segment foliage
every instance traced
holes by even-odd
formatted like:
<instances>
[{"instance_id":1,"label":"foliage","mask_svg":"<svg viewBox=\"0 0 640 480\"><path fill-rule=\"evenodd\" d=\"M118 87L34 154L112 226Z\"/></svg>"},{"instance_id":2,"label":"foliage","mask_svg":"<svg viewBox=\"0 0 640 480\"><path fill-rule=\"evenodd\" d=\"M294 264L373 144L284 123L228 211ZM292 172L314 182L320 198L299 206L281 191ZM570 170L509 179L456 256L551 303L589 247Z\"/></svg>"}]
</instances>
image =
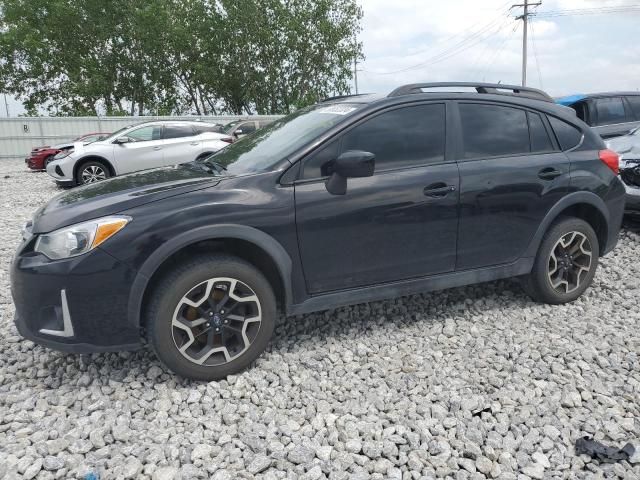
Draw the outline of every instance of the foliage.
<instances>
[{"instance_id":1,"label":"foliage","mask_svg":"<svg viewBox=\"0 0 640 480\"><path fill-rule=\"evenodd\" d=\"M12 93L22 99L27 109L34 113L43 109L58 116L105 113L109 115L190 113L285 113L329 95L349 92L352 59L361 56L361 46L355 39L362 13L355 0L0 0L0 90Z\"/></svg>"}]
</instances>

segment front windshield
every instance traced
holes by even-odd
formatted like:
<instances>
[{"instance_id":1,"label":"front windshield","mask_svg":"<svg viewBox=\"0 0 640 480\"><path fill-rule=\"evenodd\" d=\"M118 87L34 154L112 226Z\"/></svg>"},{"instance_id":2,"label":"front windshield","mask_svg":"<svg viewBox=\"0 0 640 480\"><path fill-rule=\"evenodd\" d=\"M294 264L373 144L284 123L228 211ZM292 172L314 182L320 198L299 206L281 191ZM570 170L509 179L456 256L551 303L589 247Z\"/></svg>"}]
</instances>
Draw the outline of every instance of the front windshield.
<instances>
[{"instance_id":1,"label":"front windshield","mask_svg":"<svg viewBox=\"0 0 640 480\"><path fill-rule=\"evenodd\" d=\"M229 133L241 122L239 121L233 121L227 124L222 127L222 133L230 134Z\"/></svg>"},{"instance_id":2,"label":"front windshield","mask_svg":"<svg viewBox=\"0 0 640 480\"><path fill-rule=\"evenodd\" d=\"M122 128L116 131L102 139L102 141L111 141L117 137L119 135L126 130L131 128L134 125L129 125L127 126Z\"/></svg>"},{"instance_id":3,"label":"front windshield","mask_svg":"<svg viewBox=\"0 0 640 480\"><path fill-rule=\"evenodd\" d=\"M304 108L284 117L228 146L206 159L223 166L232 174L239 174L266 171L350 115L362 106L362 104L338 103L340 104L322 104Z\"/></svg>"}]
</instances>

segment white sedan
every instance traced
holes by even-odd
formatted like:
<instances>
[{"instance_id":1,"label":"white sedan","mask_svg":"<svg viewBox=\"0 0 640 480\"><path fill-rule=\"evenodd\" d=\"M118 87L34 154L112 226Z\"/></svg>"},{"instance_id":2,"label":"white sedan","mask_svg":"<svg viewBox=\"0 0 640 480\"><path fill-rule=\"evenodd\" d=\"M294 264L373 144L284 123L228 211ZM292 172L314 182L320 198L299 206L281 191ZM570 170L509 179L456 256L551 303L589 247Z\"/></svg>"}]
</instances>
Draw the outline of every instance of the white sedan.
<instances>
[{"instance_id":1,"label":"white sedan","mask_svg":"<svg viewBox=\"0 0 640 480\"><path fill-rule=\"evenodd\" d=\"M146 169L188 162L207 156L223 148L234 140L227 134L215 132L220 127L202 122L188 121L152 121L124 128L99 141L88 144L76 143L73 147L58 154L47 166L47 173L53 177L60 186L72 186L93 183L115 176Z\"/></svg>"}]
</instances>

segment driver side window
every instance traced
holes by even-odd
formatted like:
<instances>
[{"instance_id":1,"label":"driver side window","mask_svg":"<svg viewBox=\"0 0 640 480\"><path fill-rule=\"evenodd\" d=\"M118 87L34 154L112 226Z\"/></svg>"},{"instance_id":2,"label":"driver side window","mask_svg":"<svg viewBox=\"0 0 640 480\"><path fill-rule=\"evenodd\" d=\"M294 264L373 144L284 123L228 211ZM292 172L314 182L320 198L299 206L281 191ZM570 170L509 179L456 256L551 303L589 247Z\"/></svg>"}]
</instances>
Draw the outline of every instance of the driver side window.
<instances>
[{"instance_id":1,"label":"driver side window","mask_svg":"<svg viewBox=\"0 0 640 480\"><path fill-rule=\"evenodd\" d=\"M125 135L133 142L139 142L155 140L159 140L161 137L161 126L146 126L134 130Z\"/></svg>"}]
</instances>

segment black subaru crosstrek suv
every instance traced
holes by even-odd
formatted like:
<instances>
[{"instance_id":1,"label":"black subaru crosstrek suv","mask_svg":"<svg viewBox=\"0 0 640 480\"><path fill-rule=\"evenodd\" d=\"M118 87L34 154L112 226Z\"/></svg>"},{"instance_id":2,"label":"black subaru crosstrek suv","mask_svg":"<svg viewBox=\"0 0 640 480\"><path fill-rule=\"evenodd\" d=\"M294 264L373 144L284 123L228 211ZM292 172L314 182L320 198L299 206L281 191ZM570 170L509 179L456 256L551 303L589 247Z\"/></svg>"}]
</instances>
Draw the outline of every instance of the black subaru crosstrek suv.
<instances>
[{"instance_id":1,"label":"black subaru crosstrek suv","mask_svg":"<svg viewBox=\"0 0 640 480\"><path fill-rule=\"evenodd\" d=\"M40 208L26 227L11 269L18 332L36 343L68 352L96 352L135 349L148 342L165 365L180 375L196 379L218 379L247 367L268 346L278 310L289 315L510 277L520 277L525 290L536 301L557 304L573 301L591 285L600 258L615 247L624 210L624 188L617 176L618 158L588 126L542 91L500 84L408 84L384 96L364 95L336 98L296 111L202 161L140 172L62 193Z\"/></svg>"}]
</instances>

